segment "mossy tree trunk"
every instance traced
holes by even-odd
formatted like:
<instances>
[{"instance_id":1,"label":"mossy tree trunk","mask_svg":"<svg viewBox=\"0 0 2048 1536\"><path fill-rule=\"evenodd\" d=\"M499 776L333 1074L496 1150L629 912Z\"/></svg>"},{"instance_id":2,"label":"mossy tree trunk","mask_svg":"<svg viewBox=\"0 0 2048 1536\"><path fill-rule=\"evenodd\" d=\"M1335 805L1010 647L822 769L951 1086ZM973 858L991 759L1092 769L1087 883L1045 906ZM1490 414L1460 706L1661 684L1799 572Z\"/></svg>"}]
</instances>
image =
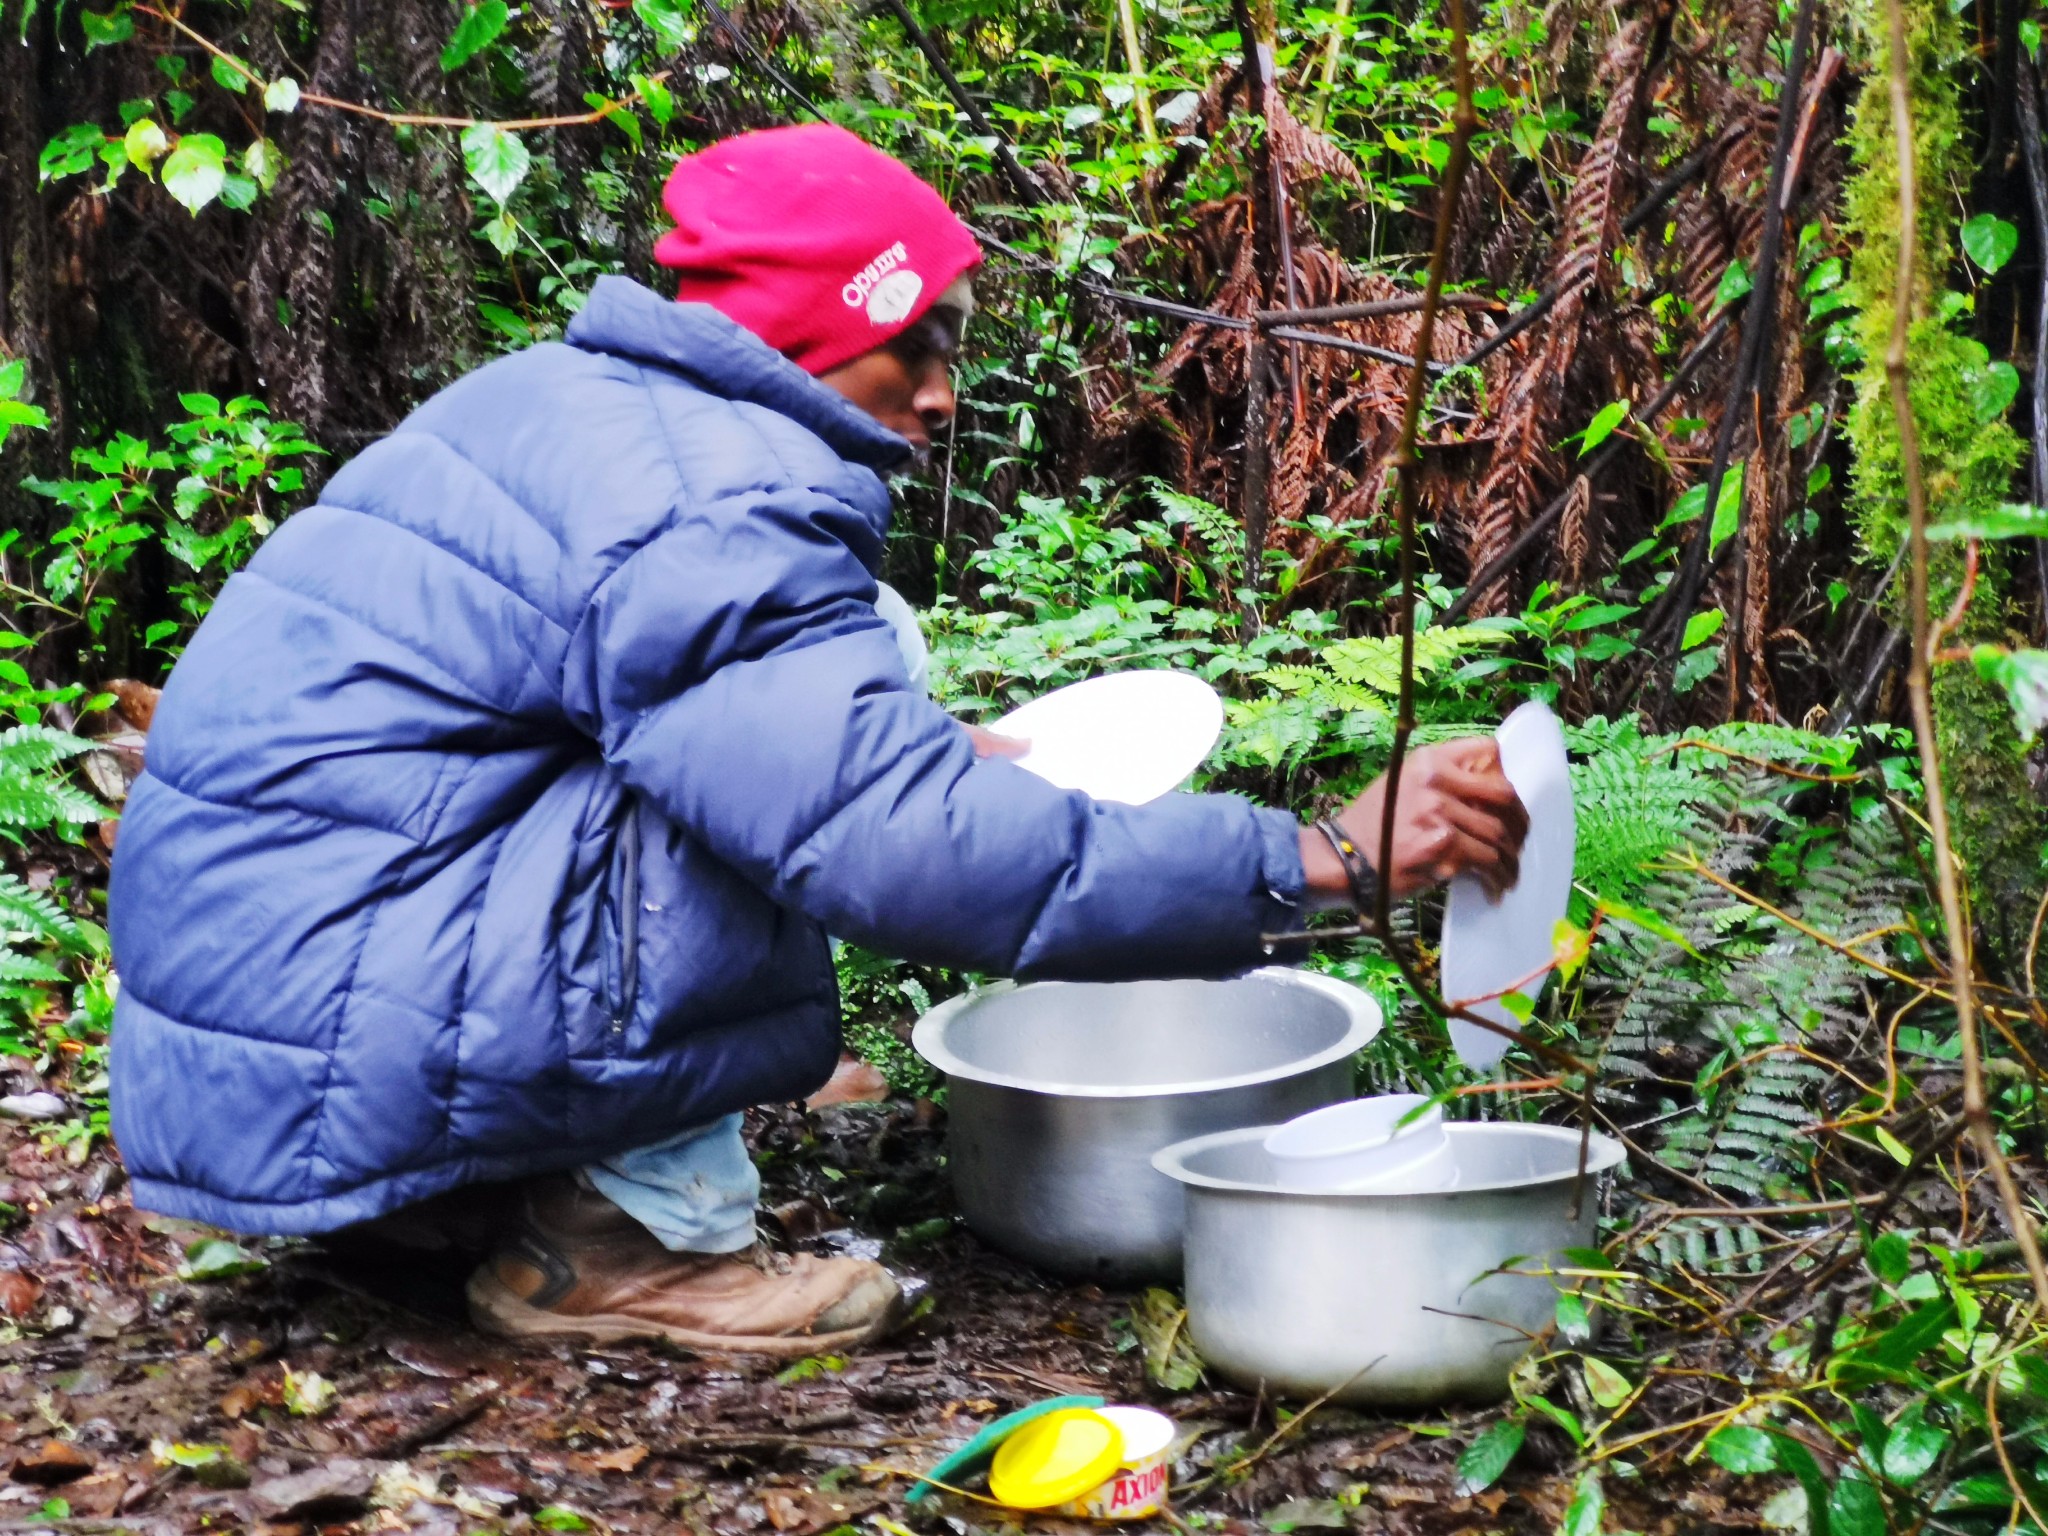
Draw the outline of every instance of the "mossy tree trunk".
<instances>
[{"instance_id":1,"label":"mossy tree trunk","mask_svg":"<svg viewBox=\"0 0 2048 1536\"><path fill-rule=\"evenodd\" d=\"M1951 187L1968 184L1972 168L1957 89L1967 63L1953 16L1943 0L1906 0L1917 177L1920 186L1915 315L1909 338L1910 392L1921 439L1931 518L1936 522L2009 500L2028 449L2002 413L1980 412L1975 396L1990 363L1984 346L1959 328L1969 301L1950 284L1957 257ZM1848 133L1854 172L1846 191L1851 291L1862 312L1857 336L1863 349L1847 431L1854 448L1853 505L1865 558L1882 568L1904 542L1906 522L1899 438L1883 361L1890 332L1899 235L1899 175L1887 96L1888 46L1874 7L1862 5L1855 18L1865 82ZM2003 697L1966 666L1943 664L1934 669L1933 700L1949 800L1980 923L1996 947L2009 953L2023 934L2043 885L2042 854L2048 820L2026 774L2025 750ZM1955 640L2002 638L2009 624L2006 564L1997 546L1985 546L1976 588ZM1930 607L1937 620L1952 609L1965 579L1961 546L1937 543L1930 573ZM1900 580L1890 599L1895 622L1904 623L1905 583Z\"/></svg>"}]
</instances>

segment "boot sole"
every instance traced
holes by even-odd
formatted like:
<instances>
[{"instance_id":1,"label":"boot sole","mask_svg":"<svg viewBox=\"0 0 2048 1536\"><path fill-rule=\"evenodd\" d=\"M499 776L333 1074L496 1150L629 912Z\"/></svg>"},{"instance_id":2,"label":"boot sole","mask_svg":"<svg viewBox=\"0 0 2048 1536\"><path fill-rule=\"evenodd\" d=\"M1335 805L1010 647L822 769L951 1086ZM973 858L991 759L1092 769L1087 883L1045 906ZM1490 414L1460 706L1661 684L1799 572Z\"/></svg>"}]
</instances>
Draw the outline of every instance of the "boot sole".
<instances>
[{"instance_id":1,"label":"boot sole","mask_svg":"<svg viewBox=\"0 0 2048 1536\"><path fill-rule=\"evenodd\" d=\"M901 1306L886 1307L879 1317L861 1327L819 1334L762 1336L712 1334L653 1322L623 1314L568 1316L533 1306L517 1296L485 1268L472 1276L465 1290L473 1322L483 1331L513 1340L576 1339L602 1344L659 1339L705 1354L742 1354L792 1359L851 1349L875 1341L893 1325Z\"/></svg>"}]
</instances>

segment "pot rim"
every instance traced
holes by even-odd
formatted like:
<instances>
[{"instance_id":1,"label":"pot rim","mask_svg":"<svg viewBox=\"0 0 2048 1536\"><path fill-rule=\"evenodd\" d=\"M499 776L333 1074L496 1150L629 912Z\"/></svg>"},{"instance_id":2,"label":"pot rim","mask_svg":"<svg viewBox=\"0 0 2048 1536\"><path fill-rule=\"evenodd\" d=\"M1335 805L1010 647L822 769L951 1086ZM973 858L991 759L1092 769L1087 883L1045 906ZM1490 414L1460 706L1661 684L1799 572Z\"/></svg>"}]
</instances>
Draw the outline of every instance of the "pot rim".
<instances>
[{"instance_id":1,"label":"pot rim","mask_svg":"<svg viewBox=\"0 0 2048 1536\"><path fill-rule=\"evenodd\" d=\"M1154 1169L1187 1187L1302 1201L1443 1200L1472 1194L1539 1189L1568 1182L1580 1176L1577 1166L1542 1178L1498 1180L1479 1184L1460 1183L1453 1189L1427 1192L1349 1191L1314 1190L1223 1178L1194 1171L1185 1165L1188 1158L1215 1147L1263 1139L1275 1127L1259 1126L1212 1133L1176 1142L1153 1154ZM1450 1137L1535 1134L1547 1140L1578 1142L1582 1133L1576 1128L1520 1123L1486 1122L1446 1122L1444 1128ZM1609 1172L1623 1161L1627 1153L1621 1142L1596 1131L1589 1136L1584 1172L1588 1178Z\"/></svg>"},{"instance_id":2,"label":"pot rim","mask_svg":"<svg viewBox=\"0 0 2048 1536\"><path fill-rule=\"evenodd\" d=\"M1023 989L1015 982L1001 981L946 1001L919 1018L912 1031L912 1045L926 1061L952 1079L1059 1098L1125 1100L1183 1097L1280 1081L1311 1072L1355 1054L1379 1034L1383 1021L1378 1003L1364 989L1323 974L1270 965L1247 972L1234 980L1258 980L1305 988L1328 997L1344 1010L1349 1022L1340 1040L1317 1052L1262 1070L1185 1083L1122 1086L1032 1080L975 1066L953 1052L945 1039L955 1017L984 999ZM1024 987L1072 985L1064 982L1038 982Z\"/></svg>"}]
</instances>

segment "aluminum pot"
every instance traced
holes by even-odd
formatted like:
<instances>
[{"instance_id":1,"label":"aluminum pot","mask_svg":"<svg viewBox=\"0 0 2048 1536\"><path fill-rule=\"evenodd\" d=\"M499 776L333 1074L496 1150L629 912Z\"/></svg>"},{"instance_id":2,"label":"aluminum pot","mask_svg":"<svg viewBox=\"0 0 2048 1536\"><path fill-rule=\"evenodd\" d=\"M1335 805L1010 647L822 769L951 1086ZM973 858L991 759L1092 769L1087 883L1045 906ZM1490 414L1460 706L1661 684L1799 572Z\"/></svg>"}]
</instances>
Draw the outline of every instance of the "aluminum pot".
<instances>
[{"instance_id":1,"label":"aluminum pot","mask_svg":"<svg viewBox=\"0 0 2048 1536\"><path fill-rule=\"evenodd\" d=\"M1574 1282L1526 1272L1555 1267L1564 1248L1592 1246L1602 1178L1624 1158L1619 1142L1592 1135L1580 1190L1581 1132L1536 1124L1447 1124L1458 1167L1456 1188L1430 1194L1327 1193L1283 1189L1258 1127L1190 1139L1161 1151L1155 1166L1187 1188L1185 1290L1190 1338L1206 1361L1231 1380L1301 1399L1332 1393L1339 1402L1409 1405L1498 1399L1507 1393L1511 1368L1553 1318L1559 1288ZM1512 1260L1516 1273L1494 1273Z\"/></svg>"},{"instance_id":2,"label":"aluminum pot","mask_svg":"<svg viewBox=\"0 0 2048 1536\"><path fill-rule=\"evenodd\" d=\"M970 1227L988 1244L1042 1268L1072 1277L1119 1282L1173 1277L1180 1270L1183 1197L1179 1184L1154 1169L1152 1156L1167 1144L1212 1131L1283 1120L1352 1095L1352 1058L1381 1028L1380 1010L1367 993L1326 976L1268 967L1229 981L1001 984L944 1003L919 1020L912 1039L919 1053L949 1078L949 1162L956 1196Z\"/></svg>"}]
</instances>

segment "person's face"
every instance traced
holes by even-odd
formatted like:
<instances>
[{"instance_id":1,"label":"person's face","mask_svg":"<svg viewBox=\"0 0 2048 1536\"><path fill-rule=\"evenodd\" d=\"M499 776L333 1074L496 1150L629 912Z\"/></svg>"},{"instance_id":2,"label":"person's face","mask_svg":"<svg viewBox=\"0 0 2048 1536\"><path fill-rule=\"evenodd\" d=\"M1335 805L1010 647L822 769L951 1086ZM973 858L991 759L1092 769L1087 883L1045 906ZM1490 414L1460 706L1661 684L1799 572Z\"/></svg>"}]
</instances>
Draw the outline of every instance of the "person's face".
<instances>
[{"instance_id":1,"label":"person's face","mask_svg":"<svg viewBox=\"0 0 2048 1536\"><path fill-rule=\"evenodd\" d=\"M949 371L959 349L964 317L958 309L937 305L890 342L819 376L820 380L887 427L908 439L920 456L929 452L935 438L952 421L956 403Z\"/></svg>"}]
</instances>

